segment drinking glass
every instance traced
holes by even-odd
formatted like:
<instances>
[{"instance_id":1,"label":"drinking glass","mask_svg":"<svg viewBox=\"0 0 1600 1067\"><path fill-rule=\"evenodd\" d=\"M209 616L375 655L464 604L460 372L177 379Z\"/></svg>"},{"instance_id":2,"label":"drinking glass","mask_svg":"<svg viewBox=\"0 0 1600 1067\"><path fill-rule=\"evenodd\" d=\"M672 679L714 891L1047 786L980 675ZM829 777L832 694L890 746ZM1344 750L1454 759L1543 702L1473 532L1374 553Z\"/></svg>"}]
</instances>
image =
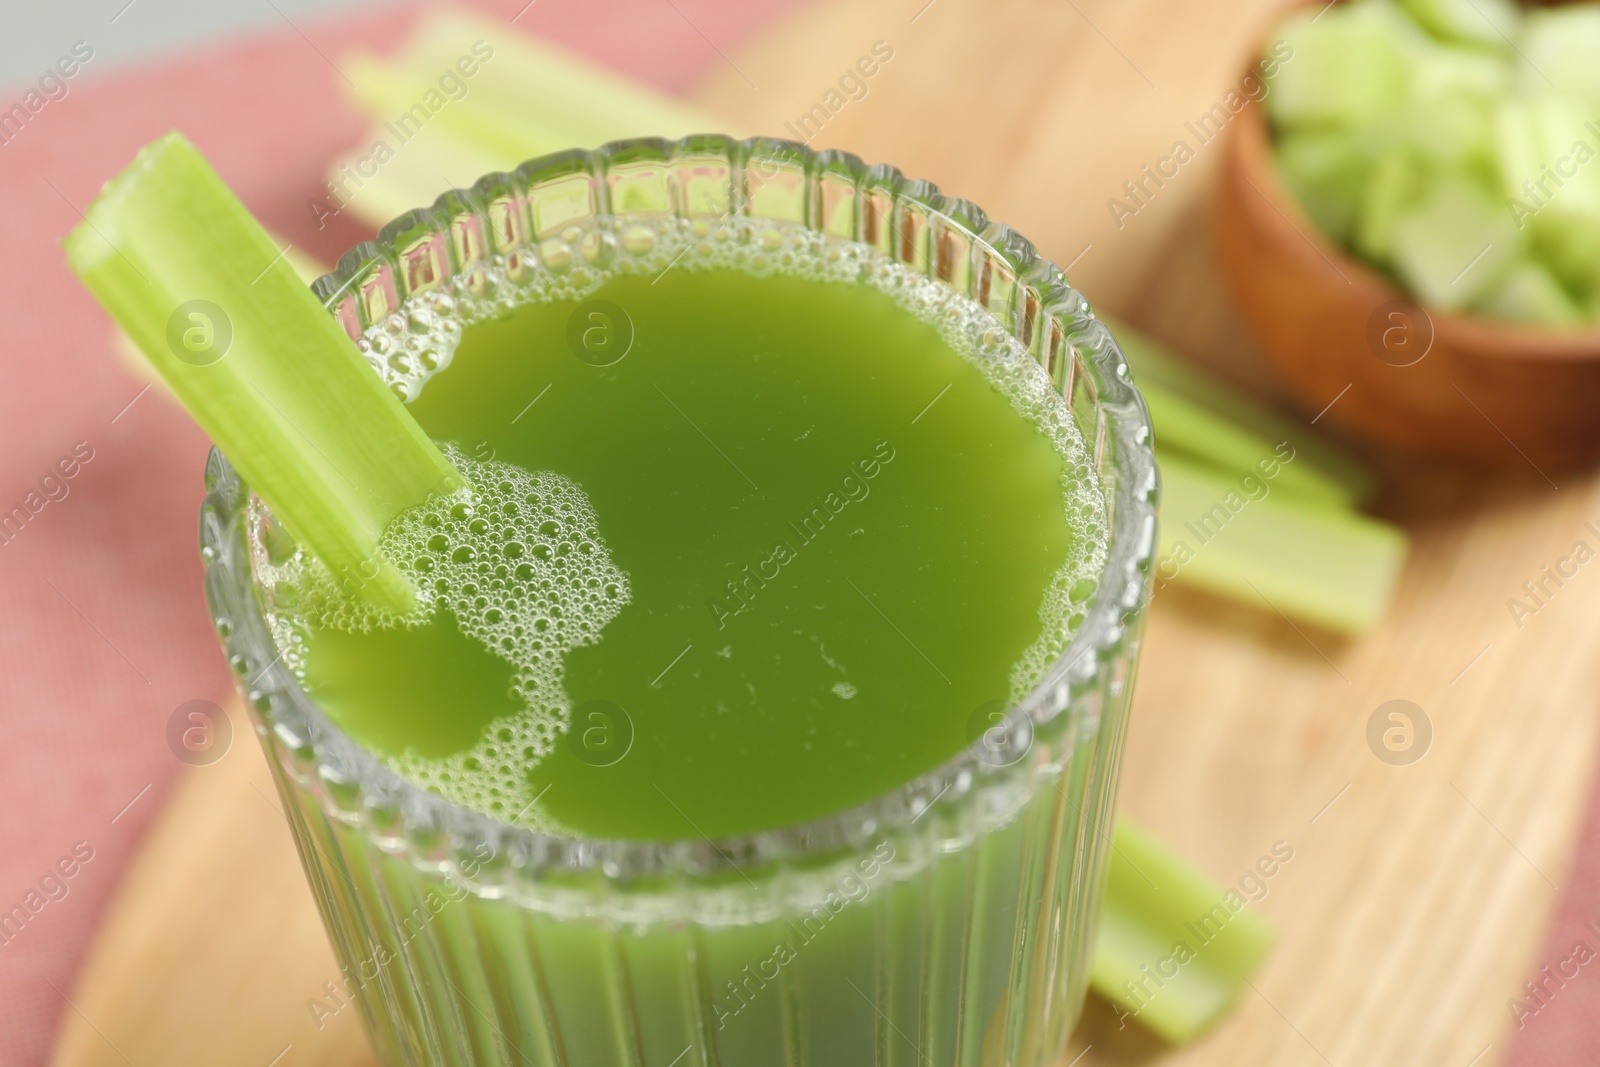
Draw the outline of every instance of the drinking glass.
<instances>
[{"instance_id":1,"label":"drinking glass","mask_svg":"<svg viewBox=\"0 0 1600 1067\"><path fill-rule=\"evenodd\" d=\"M1025 698L947 763L870 802L809 822L730 839L653 842L544 836L454 804L405 780L334 725L282 662L266 621L275 591L256 581L257 562L276 550L269 513L217 450L210 455L200 533L210 605L267 755L309 881L343 971L327 1007L355 1003L385 1064L581 1067L1042 1067L1057 1061L1082 1004L1105 877L1113 803L1155 543L1156 476L1148 415L1114 339L1056 265L973 204L840 151L815 152L793 142L708 136L634 140L539 158L407 214L346 255L314 290L355 341L392 327L412 299L454 308L465 322L506 312L542 273L605 265L651 227L677 226L690 240L780 223L859 243L977 302L1044 367L1083 433L1106 501L1108 554L1084 620L1059 658Z\"/></svg>"}]
</instances>

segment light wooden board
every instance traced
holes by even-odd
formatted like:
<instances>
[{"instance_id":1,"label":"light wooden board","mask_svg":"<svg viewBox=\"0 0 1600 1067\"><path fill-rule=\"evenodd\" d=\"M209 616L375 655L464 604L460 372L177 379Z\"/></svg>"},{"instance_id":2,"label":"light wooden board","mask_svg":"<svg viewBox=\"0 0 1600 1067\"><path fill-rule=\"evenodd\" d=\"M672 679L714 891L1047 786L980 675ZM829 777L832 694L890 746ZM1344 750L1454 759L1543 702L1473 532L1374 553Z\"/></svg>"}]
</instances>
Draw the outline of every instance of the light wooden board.
<instances>
[{"instance_id":1,"label":"light wooden board","mask_svg":"<svg viewBox=\"0 0 1600 1067\"><path fill-rule=\"evenodd\" d=\"M1392 615L1377 632L1349 642L1286 621L1267 607L1235 606L1169 586L1151 612L1120 803L1221 882L1234 882L1279 840L1296 850L1258 906L1281 931L1276 952L1235 1013L1202 1043L1169 1051L1094 1001L1067 1054L1080 1064L1460 1065L1497 1063L1511 1029L1505 1002L1532 971L1581 817L1600 732L1600 565L1585 568L1518 629L1505 602L1581 539L1600 547L1583 522L1600 519L1600 479L1553 471L1559 490L1531 470L1492 477L1383 459L1390 487L1380 509L1410 530L1414 547ZM1119 230L1105 203L1188 132L1184 126L1224 97L1271 18L1261 0L1151 3L1129 0L840 0L805 11L735 54L696 94L738 126L778 131L812 107L878 39L896 54L811 142L847 148L968 196L1036 240L1098 302L1262 393L1271 387L1218 281L1207 212L1219 145L1209 144ZM317 1030L304 1003L335 970L282 824L257 790L274 800L260 755L244 735L222 763L190 773L110 920L68 1014L57 1067L189 1062L260 1067L287 1046L278 1065L369 1063L351 1010ZM1366 745L1366 722L1378 704L1398 697L1421 705L1435 728L1429 753L1410 767L1382 763Z\"/></svg>"},{"instance_id":2,"label":"light wooden board","mask_svg":"<svg viewBox=\"0 0 1600 1067\"><path fill-rule=\"evenodd\" d=\"M236 704L228 709L234 732L232 746L218 762L189 770L153 829L102 928L91 958L74 991L53 1062L57 1065L136 1065L203 1064L213 1067L364 1067L375 1064L352 1006L319 1021L306 1002L323 994L323 983L342 977L305 880L266 760L243 709Z\"/></svg>"}]
</instances>

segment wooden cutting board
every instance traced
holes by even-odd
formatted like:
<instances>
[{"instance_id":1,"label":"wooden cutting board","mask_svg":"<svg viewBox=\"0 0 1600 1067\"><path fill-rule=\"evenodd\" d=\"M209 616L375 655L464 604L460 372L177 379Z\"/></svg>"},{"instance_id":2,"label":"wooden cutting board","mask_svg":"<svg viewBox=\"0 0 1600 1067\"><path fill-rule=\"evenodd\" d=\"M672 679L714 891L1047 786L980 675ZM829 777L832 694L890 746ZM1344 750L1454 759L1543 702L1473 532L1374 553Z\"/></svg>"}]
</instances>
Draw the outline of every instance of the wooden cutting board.
<instances>
[{"instance_id":1,"label":"wooden cutting board","mask_svg":"<svg viewBox=\"0 0 1600 1067\"><path fill-rule=\"evenodd\" d=\"M1589 473L1523 471L1491 476L1374 457L1388 478L1381 512L1408 528L1414 545L1393 612L1377 631L1345 641L1276 615L1168 587L1156 595L1138 687L1120 805L1221 882L1235 884L1279 841L1295 850L1257 905L1281 932L1276 951L1232 1016L1199 1044L1171 1051L1094 1000L1066 1055L1074 1064L1477 1065L1496 1063L1509 1043L1507 1000L1537 968L1542 935L1566 872L1600 738L1600 566L1582 569L1533 615L1514 621L1506 602L1581 541L1600 547L1583 523L1600 519L1600 479ZM841 74L882 40L895 54L812 138L813 146L847 148L969 196L1037 241L1095 301L1262 394L1272 389L1219 283L1207 210L1219 151L1185 127L1225 97L1272 17L1263 0L884 0L838 0L808 9L729 57L695 95L738 127L782 132L838 86ZM247 1067L372 1063L351 1010L316 1025L305 1004L336 972L258 752L235 711L238 741L221 763L194 770L174 798L106 925L65 1020L56 1067L178 1063ZM1424 709L1434 735L1423 759L1407 766L1380 761L1367 741L1368 720L1382 703L1402 698ZM1182 138L1196 155L1120 228L1105 203Z\"/></svg>"}]
</instances>

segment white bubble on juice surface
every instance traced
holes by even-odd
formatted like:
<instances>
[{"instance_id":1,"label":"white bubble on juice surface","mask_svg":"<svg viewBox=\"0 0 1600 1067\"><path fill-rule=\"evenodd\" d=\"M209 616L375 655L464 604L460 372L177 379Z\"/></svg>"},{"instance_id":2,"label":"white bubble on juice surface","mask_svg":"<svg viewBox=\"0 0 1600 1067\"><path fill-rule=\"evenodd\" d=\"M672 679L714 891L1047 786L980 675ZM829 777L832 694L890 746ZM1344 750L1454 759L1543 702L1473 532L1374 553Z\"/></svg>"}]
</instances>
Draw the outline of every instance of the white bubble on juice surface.
<instances>
[{"instance_id":1,"label":"white bubble on juice surface","mask_svg":"<svg viewBox=\"0 0 1600 1067\"><path fill-rule=\"evenodd\" d=\"M290 581L299 591L295 616L282 618L279 639L294 644L306 629L335 628L351 632L428 624L442 611L452 612L462 633L482 644L512 667L512 693L523 707L520 713L494 721L472 749L440 760L409 752L389 761L396 771L456 802L498 816L550 830L546 818L534 807L526 773L550 751L568 725L572 703L564 688L564 659L569 650L593 643L630 598L628 576L611 561L592 507L579 485L554 472L530 473L509 464L477 460L447 443L444 454L467 481L464 490L403 512L384 533L379 550L413 578L419 593L413 612L400 618L341 594L320 564L297 555ZM302 647L291 666L304 663Z\"/></svg>"}]
</instances>

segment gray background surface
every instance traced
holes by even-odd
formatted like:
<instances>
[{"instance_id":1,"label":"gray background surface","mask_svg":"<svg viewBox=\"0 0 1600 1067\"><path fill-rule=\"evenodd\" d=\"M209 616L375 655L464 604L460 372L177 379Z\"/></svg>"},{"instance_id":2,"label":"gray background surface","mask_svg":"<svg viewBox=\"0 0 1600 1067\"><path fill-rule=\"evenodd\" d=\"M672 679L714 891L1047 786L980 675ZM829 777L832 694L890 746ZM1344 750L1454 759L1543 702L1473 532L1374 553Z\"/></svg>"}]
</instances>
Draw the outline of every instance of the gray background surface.
<instances>
[{"instance_id":1,"label":"gray background surface","mask_svg":"<svg viewBox=\"0 0 1600 1067\"><path fill-rule=\"evenodd\" d=\"M328 15L357 8L401 6L398 0L131 0L0 0L0 88L8 90L31 84L78 40L87 40L95 49L94 74L151 60L206 42L234 39L255 30L309 24Z\"/></svg>"}]
</instances>

